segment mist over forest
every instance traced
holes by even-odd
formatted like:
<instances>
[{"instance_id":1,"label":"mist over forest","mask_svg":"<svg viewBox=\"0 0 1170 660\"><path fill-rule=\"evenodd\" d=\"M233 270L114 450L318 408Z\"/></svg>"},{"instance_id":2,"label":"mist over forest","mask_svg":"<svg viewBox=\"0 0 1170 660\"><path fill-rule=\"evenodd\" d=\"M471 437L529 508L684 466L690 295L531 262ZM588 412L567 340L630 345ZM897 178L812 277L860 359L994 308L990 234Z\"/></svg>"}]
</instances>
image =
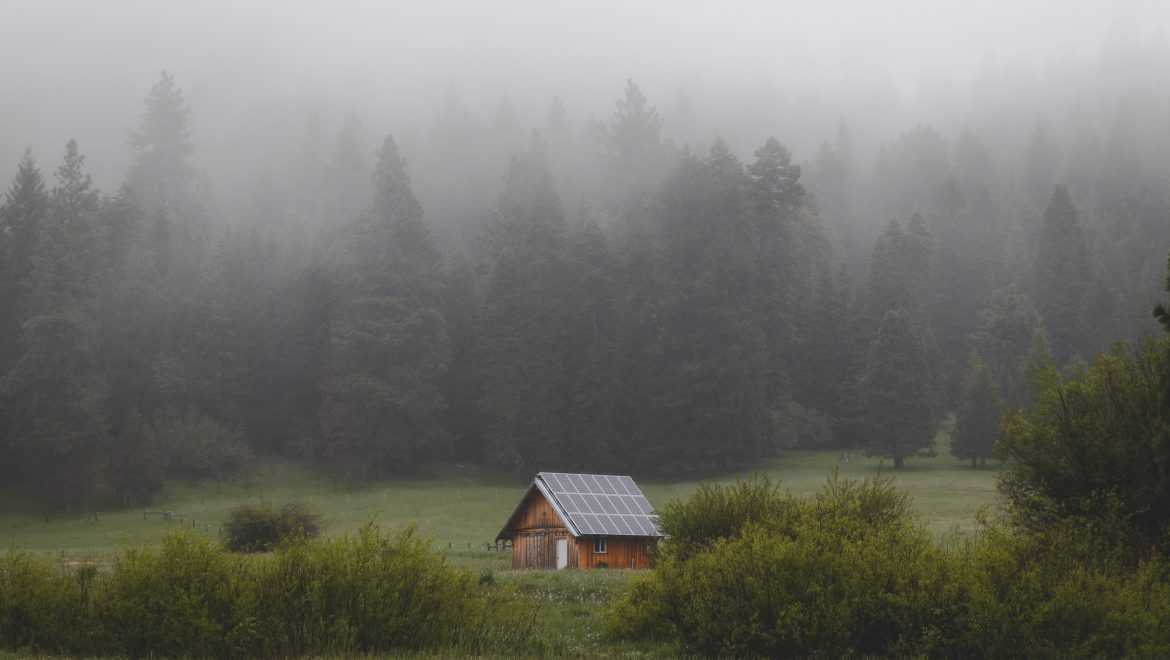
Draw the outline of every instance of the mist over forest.
<instances>
[{"instance_id":1,"label":"mist over forest","mask_svg":"<svg viewBox=\"0 0 1170 660\"><path fill-rule=\"evenodd\" d=\"M593 3L573 8L545 3L291 3L15 2L0 38L0 176L6 192L0 211L0 477L26 485L54 507L146 499L170 475L223 480L247 474L266 455L325 461L345 484L418 470L435 461L482 463L525 474L544 470L680 475L747 466L793 448L828 447L887 456L896 467L933 450L935 429L954 414L956 461L988 461L1001 409L1032 406L1033 378L1047 365L1073 370L1116 343L1162 332L1150 309L1164 294L1170 226L1170 9L1160 3L852 3Z\"/></svg>"}]
</instances>

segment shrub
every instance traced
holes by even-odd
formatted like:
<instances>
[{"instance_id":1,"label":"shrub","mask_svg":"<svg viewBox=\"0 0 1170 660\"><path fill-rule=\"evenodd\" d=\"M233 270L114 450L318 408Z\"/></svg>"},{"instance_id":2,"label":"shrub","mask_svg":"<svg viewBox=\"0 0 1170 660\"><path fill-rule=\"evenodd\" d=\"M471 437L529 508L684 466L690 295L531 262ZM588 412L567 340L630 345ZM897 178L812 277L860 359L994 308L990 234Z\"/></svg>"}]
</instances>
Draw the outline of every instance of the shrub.
<instances>
[{"instance_id":1,"label":"shrub","mask_svg":"<svg viewBox=\"0 0 1170 660\"><path fill-rule=\"evenodd\" d=\"M123 552L108 571L59 569L50 561L13 551L0 558L0 648L22 653L41 652L88 655L183 657L233 657L348 656L433 650L445 655L533 655L540 641L533 633L535 605L518 599L512 591L481 585L478 574L453 568L410 528L388 537L369 524L354 538L341 538L326 544L298 541L281 544L271 556L233 556L206 539L185 531L168 534L159 548L131 548Z\"/></svg>"},{"instance_id":2,"label":"shrub","mask_svg":"<svg viewBox=\"0 0 1170 660\"><path fill-rule=\"evenodd\" d=\"M791 495L780 491L779 484L762 475L753 475L745 479L737 479L735 484L726 486L702 482L695 493L685 501L672 501L663 508L659 519L660 527L669 539L669 552L680 558L686 557L717 540L734 536L750 524L770 521L774 524L780 524L795 514L797 502Z\"/></svg>"},{"instance_id":3,"label":"shrub","mask_svg":"<svg viewBox=\"0 0 1170 660\"><path fill-rule=\"evenodd\" d=\"M280 656L311 654L344 654L432 648L446 644L475 646L483 641L476 636L485 630L496 609L474 573L450 568L411 527L396 535L384 536L373 525L365 525L356 538L339 539L325 544L287 544L279 547L270 561L257 564L249 591L248 618L254 622L265 653Z\"/></svg>"},{"instance_id":4,"label":"shrub","mask_svg":"<svg viewBox=\"0 0 1170 660\"><path fill-rule=\"evenodd\" d=\"M1037 377L1036 403L1031 413L1012 412L1000 427L997 451L1009 461L998 488L1006 500L1013 524L1028 532L1038 532L1074 517L1086 521L1085 532L1108 532L1099 535L1144 553L1170 549L1166 533L1170 521L1170 430L1170 345L1164 340L1146 340L1133 347L1120 345L1111 352L1095 356L1091 366L1066 377L1051 366Z\"/></svg>"},{"instance_id":5,"label":"shrub","mask_svg":"<svg viewBox=\"0 0 1170 660\"><path fill-rule=\"evenodd\" d=\"M262 552L271 551L280 543L288 540L317 538L321 530L320 517L301 503L288 503L279 509L267 504L254 505L250 504L240 505L232 509L223 528L226 549L236 552Z\"/></svg>"},{"instance_id":6,"label":"shrub","mask_svg":"<svg viewBox=\"0 0 1170 660\"><path fill-rule=\"evenodd\" d=\"M105 578L101 616L102 626L112 638L116 651L138 657L145 655L215 657L239 655L239 648L235 647L238 592L241 580L248 567L237 559L224 553L211 541L188 532L172 532L165 537L160 548L131 548L115 559L112 569Z\"/></svg>"},{"instance_id":7,"label":"shrub","mask_svg":"<svg viewBox=\"0 0 1170 660\"><path fill-rule=\"evenodd\" d=\"M74 573L57 570L51 559L35 557L24 551L10 550L0 561L0 647L23 651L32 649L51 652L80 651L86 653L100 652L93 625L93 609L90 605L90 588L94 575L93 567L86 567Z\"/></svg>"},{"instance_id":8,"label":"shrub","mask_svg":"<svg viewBox=\"0 0 1170 660\"><path fill-rule=\"evenodd\" d=\"M1170 568L1160 556L1139 560L1075 516L1031 535L984 527L977 539L940 546L912 518L909 499L885 478L858 482L834 478L811 500L779 499L761 509L759 503L777 496L773 488L713 487L674 509L673 529L707 531L690 537L682 553L669 546L653 573L635 582L607 615L607 630L618 636L680 640L689 651L704 655L805 657L1170 657ZM715 510L733 514L750 511L753 521L720 526L710 517Z\"/></svg>"},{"instance_id":9,"label":"shrub","mask_svg":"<svg viewBox=\"0 0 1170 660\"><path fill-rule=\"evenodd\" d=\"M920 640L935 637L940 612L946 611L946 559L911 520L908 499L883 478L861 482L838 480L835 474L814 501L803 501L782 494L764 478L753 478L728 487L706 486L688 502L667 510L665 529L684 532L683 544L673 537L653 576L635 584L629 595L618 602L608 619L611 633L681 639L692 651L706 655L784 656L871 654L898 654L921 647Z\"/></svg>"}]
</instances>

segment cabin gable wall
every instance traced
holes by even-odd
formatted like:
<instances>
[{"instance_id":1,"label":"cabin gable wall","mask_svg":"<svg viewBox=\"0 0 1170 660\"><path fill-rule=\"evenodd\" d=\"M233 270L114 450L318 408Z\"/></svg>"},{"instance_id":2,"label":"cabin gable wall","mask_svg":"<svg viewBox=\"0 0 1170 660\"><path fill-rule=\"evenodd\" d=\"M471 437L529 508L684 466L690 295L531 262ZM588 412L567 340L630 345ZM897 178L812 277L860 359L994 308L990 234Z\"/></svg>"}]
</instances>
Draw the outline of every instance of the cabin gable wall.
<instances>
[{"instance_id":1,"label":"cabin gable wall","mask_svg":"<svg viewBox=\"0 0 1170 660\"><path fill-rule=\"evenodd\" d=\"M555 510L540 492L534 489L525 499L520 508L520 512L511 528L512 538L512 568L556 568L556 539L563 538L568 540L568 566L577 567L577 556L576 547L569 531Z\"/></svg>"}]
</instances>

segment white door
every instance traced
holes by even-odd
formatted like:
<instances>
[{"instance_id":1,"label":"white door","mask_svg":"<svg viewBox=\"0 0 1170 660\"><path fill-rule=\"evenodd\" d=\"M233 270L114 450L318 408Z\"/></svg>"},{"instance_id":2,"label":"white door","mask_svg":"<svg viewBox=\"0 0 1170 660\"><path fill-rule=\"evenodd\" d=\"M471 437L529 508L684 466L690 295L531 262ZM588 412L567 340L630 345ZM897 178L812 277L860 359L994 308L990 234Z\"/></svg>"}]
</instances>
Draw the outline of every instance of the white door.
<instances>
[{"instance_id":1,"label":"white door","mask_svg":"<svg viewBox=\"0 0 1170 660\"><path fill-rule=\"evenodd\" d=\"M566 568L568 563L568 538L558 538L556 541L556 567L558 570Z\"/></svg>"}]
</instances>

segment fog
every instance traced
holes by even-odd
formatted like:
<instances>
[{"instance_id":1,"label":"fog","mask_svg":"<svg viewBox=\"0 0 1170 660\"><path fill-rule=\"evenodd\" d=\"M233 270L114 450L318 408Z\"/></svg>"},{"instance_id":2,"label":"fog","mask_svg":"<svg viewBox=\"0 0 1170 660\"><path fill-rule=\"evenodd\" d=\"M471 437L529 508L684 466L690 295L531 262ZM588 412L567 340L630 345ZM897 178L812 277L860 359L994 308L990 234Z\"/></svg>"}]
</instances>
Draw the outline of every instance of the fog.
<instances>
[{"instance_id":1,"label":"fog","mask_svg":"<svg viewBox=\"0 0 1170 660\"><path fill-rule=\"evenodd\" d=\"M133 440L139 413L158 429L171 472L208 473L185 454L187 430L219 428L223 446L326 460L348 481L455 458L517 471L548 468L672 473L749 466L788 447L864 448L899 461L931 451L939 422L965 405L981 367L1005 404L1029 406L1039 368L1083 364L1112 345L1162 332L1149 312L1163 292L1170 228L1170 4L1159 2L750 2L182 3L10 2L0 39L0 180L13 182L0 211L0 394L0 459L30 482L53 476L73 501L109 495L90 450L112 435ZM67 435L47 423L78 424L77 473L42 474L37 453ZM883 419L913 419L920 447L873 447ZM85 394L35 395L48 372ZM877 404L899 377L906 390ZM65 322L68 332L42 332L48 322ZM68 405L88 400L87 419Z\"/></svg>"},{"instance_id":2,"label":"fog","mask_svg":"<svg viewBox=\"0 0 1170 660\"><path fill-rule=\"evenodd\" d=\"M668 135L681 90L691 104L695 125L686 138L703 143L720 134L739 152L748 152L773 133L803 159L845 119L863 148L924 121L941 130L971 122L985 105L1010 104L1024 127L1037 121L1039 90L1145 53L1170 61L1165 39L1170 7L1160 2L783 2L586 2L342 2L329 4L280 2L24 2L6 2L6 21L0 29L0 75L4 98L0 136L0 180L9 180L26 146L44 163L55 162L66 139L77 138L100 189L115 189L132 159L123 134L137 123L143 98L163 68L175 76L194 112L195 161L208 171L216 188L227 195L242 171L263 171L265 162L281 161L290 135L299 136L310 116L320 116L327 135L352 108L372 135L424 133L452 95L474 116L489 122L506 99L522 128L540 126L552 95L562 98L577 129L591 116L607 117L627 78L635 80L664 116ZM1010 98L978 98L979 83ZM1122 61L1102 61L1107 48Z\"/></svg>"}]
</instances>

